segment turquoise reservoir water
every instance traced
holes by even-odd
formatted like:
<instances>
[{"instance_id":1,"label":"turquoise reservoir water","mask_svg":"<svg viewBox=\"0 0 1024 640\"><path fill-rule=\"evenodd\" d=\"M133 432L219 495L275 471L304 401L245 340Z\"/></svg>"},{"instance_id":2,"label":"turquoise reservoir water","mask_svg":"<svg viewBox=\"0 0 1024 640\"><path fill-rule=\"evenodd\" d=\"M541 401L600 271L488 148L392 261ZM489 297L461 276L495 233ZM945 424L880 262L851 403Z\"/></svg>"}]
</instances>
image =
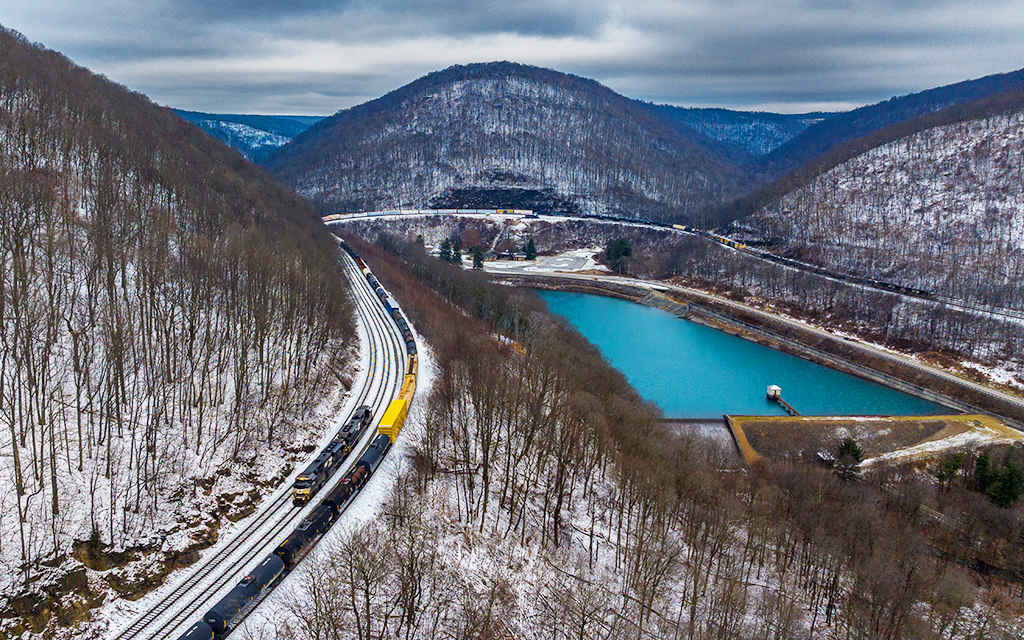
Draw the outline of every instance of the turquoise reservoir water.
<instances>
[{"instance_id":1,"label":"turquoise reservoir water","mask_svg":"<svg viewBox=\"0 0 1024 640\"><path fill-rule=\"evenodd\" d=\"M801 415L911 415L950 414L952 410L695 323L680 319L667 312L617 299L584 294L539 291L553 312L566 318L585 337L600 348L607 360L624 374L644 398L657 404L669 418L719 418L723 415L783 415L783 409L766 399L766 387L772 383L782 387L782 395Z\"/></svg>"}]
</instances>

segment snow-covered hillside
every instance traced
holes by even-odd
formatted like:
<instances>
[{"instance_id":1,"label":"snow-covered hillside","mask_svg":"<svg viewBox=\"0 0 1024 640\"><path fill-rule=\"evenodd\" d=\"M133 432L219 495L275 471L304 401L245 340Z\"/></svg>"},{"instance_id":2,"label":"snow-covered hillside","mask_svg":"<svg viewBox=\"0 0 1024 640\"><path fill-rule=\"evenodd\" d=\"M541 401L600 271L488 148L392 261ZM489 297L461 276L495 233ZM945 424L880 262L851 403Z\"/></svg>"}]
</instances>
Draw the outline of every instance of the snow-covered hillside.
<instances>
[{"instance_id":1,"label":"snow-covered hillside","mask_svg":"<svg viewBox=\"0 0 1024 640\"><path fill-rule=\"evenodd\" d=\"M265 164L301 193L330 211L425 206L458 190L529 190L564 199L580 211L604 214L623 211L656 217L693 215L702 205L721 202L737 192L741 172L719 157L689 141L632 102L592 81L522 65L496 63L456 67L425 77L378 100L339 113L323 121L268 158ZM519 207L519 203L504 201L494 206Z\"/></svg>"},{"instance_id":2,"label":"snow-covered hillside","mask_svg":"<svg viewBox=\"0 0 1024 640\"><path fill-rule=\"evenodd\" d=\"M196 124L209 134L241 152L248 158L252 160L257 160L273 150L289 142L292 138L277 134L240 123L217 120L204 120Z\"/></svg>"},{"instance_id":3,"label":"snow-covered hillside","mask_svg":"<svg viewBox=\"0 0 1024 640\"><path fill-rule=\"evenodd\" d=\"M782 123L756 117L757 114L740 114L741 117L728 117L712 112L699 119L695 119L691 125L694 129L714 140L731 143L744 148L754 155L763 155L776 148L796 135L801 130L812 124L821 120L822 116L810 116L803 118L794 118L791 126L786 126Z\"/></svg>"},{"instance_id":4,"label":"snow-covered hillside","mask_svg":"<svg viewBox=\"0 0 1024 640\"><path fill-rule=\"evenodd\" d=\"M236 633L247 639L367 638L668 639L897 638L1018 638L1021 610L1009 602L1017 584L1001 589L998 578L975 582L967 561L947 559L946 548L968 549L993 562L1005 562L1001 542L1020 531L1012 516L1001 519L999 533L991 536L982 525L961 533L959 514L978 523L993 521L994 507L956 485L939 495L918 471L898 472L881 463L867 473L870 482L846 484L821 467L766 461L750 474L728 466L717 447L670 432L592 347L513 290L486 284L470 272L451 268L415 249L391 244L404 253L408 266L378 254L374 272L394 278L391 288L422 303L405 307L434 348L420 350L430 388L420 387L407 423L395 447L352 508L359 521L338 525ZM496 337L478 318L490 316L516 332ZM456 307L402 274L420 273ZM926 521L921 512L937 514L938 522Z\"/></svg>"},{"instance_id":5,"label":"snow-covered hillside","mask_svg":"<svg viewBox=\"0 0 1024 640\"><path fill-rule=\"evenodd\" d=\"M710 139L737 148L750 155L757 156L767 154L806 130L810 126L831 115L826 113L780 114L761 112L745 112L714 108L682 108L669 105L656 105L643 103L642 107L679 130L690 129Z\"/></svg>"},{"instance_id":6,"label":"snow-covered hillside","mask_svg":"<svg viewBox=\"0 0 1024 640\"><path fill-rule=\"evenodd\" d=\"M300 133L322 118L318 116L295 116L281 115L275 116L248 114L216 114L175 109L175 113L198 127L211 136L234 148L251 161L258 161L274 150L294 139Z\"/></svg>"},{"instance_id":7,"label":"snow-covered hillside","mask_svg":"<svg viewBox=\"0 0 1024 640\"><path fill-rule=\"evenodd\" d=\"M220 525L252 508L265 488L284 481L320 421L314 410L343 381L346 341L352 334L350 306L332 241L320 228L309 205L229 150L164 109L0 27L0 375L0 637L19 637L25 628L51 638L56 626L71 626L111 592L130 599L158 584L174 566L191 563L197 551L216 539Z\"/></svg>"},{"instance_id":8,"label":"snow-covered hillside","mask_svg":"<svg viewBox=\"0 0 1024 640\"><path fill-rule=\"evenodd\" d=\"M829 171L742 222L741 226L754 239L770 242L782 250L841 271L889 280L963 300L1003 307L1024 309L1024 200L1024 111L930 129L869 151Z\"/></svg>"}]
</instances>

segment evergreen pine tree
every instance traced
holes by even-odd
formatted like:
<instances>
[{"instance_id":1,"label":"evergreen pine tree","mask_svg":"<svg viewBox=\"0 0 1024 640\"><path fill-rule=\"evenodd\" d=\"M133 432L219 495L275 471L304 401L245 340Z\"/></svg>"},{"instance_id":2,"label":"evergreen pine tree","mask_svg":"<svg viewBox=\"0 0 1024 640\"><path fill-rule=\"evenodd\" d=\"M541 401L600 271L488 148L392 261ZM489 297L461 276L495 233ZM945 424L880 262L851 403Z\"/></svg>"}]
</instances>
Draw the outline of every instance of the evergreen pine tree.
<instances>
[{"instance_id":1,"label":"evergreen pine tree","mask_svg":"<svg viewBox=\"0 0 1024 640\"><path fill-rule=\"evenodd\" d=\"M473 269L483 269L483 255L480 247L474 247L472 251Z\"/></svg>"},{"instance_id":2,"label":"evergreen pine tree","mask_svg":"<svg viewBox=\"0 0 1024 640\"><path fill-rule=\"evenodd\" d=\"M845 437L842 441L837 450L834 470L836 474L840 479L848 481L854 481L860 478L860 464L863 459L863 449L850 437Z\"/></svg>"},{"instance_id":3,"label":"evergreen pine tree","mask_svg":"<svg viewBox=\"0 0 1024 640\"><path fill-rule=\"evenodd\" d=\"M628 241L622 237L611 241L606 246L605 253L607 261L615 272L624 273L628 260L632 253L632 249Z\"/></svg>"},{"instance_id":4,"label":"evergreen pine tree","mask_svg":"<svg viewBox=\"0 0 1024 640\"><path fill-rule=\"evenodd\" d=\"M976 490L985 494L992 482L991 458L989 453L986 451L980 454L975 462L974 477Z\"/></svg>"},{"instance_id":5,"label":"evergreen pine tree","mask_svg":"<svg viewBox=\"0 0 1024 640\"><path fill-rule=\"evenodd\" d=\"M837 461L846 458L858 463L862 462L863 458L863 451L853 438L847 436L842 441L837 451Z\"/></svg>"},{"instance_id":6,"label":"evergreen pine tree","mask_svg":"<svg viewBox=\"0 0 1024 640\"><path fill-rule=\"evenodd\" d=\"M1006 462L995 472L993 480L986 493L993 504L1001 508L1009 508L1020 496L1024 488L1024 474L1015 465Z\"/></svg>"},{"instance_id":7,"label":"evergreen pine tree","mask_svg":"<svg viewBox=\"0 0 1024 640\"><path fill-rule=\"evenodd\" d=\"M952 482L960 473L963 468L965 458L963 453L956 453L945 458L940 464L936 476L939 481L941 486L948 488Z\"/></svg>"},{"instance_id":8,"label":"evergreen pine tree","mask_svg":"<svg viewBox=\"0 0 1024 640\"><path fill-rule=\"evenodd\" d=\"M531 261L536 260L537 256L537 252L535 244L533 238L531 237L528 242L525 248L526 259Z\"/></svg>"}]
</instances>

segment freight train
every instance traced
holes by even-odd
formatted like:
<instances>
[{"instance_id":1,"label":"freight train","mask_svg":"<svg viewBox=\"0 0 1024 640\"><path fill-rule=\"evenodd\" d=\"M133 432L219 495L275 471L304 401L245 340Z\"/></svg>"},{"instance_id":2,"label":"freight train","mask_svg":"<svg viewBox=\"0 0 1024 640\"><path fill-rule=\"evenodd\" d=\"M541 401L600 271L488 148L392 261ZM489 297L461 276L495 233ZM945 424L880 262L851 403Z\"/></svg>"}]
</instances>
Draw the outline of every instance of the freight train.
<instances>
[{"instance_id":1,"label":"freight train","mask_svg":"<svg viewBox=\"0 0 1024 640\"><path fill-rule=\"evenodd\" d=\"M745 252L763 259L838 280L860 284L870 287L905 295L931 300L937 299L934 292L914 287L902 285L866 277L840 273L817 266L756 249L719 234L685 225L674 224L646 219L612 215L600 215L580 213L576 217L626 223L665 228L672 228L704 237L728 247ZM335 214L324 216L323 221L329 224L356 218L385 215L420 215L443 214L485 213L507 213L524 214L524 218L538 217L532 211L460 209L450 210L431 210L411 209L406 210L378 212ZM549 211L544 215L555 215ZM567 216L572 214L562 213Z\"/></svg>"},{"instance_id":2,"label":"freight train","mask_svg":"<svg viewBox=\"0 0 1024 640\"><path fill-rule=\"evenodd\" d=\"M226 595L206 612L203 619L190 627L178 640L219 640L229 633L235 624L302 559L336 520L377 469L403 426L415 391L418 365L415 339L397 304L383 289L358 255L344 241L339 241L341 247L353 256L371 286L380 291L378 298L402 334L407 354L406 371L398 397L388 407L378 426L378 433L353 466L309 516L300 523L277 548L249 573ZM372 420L372 410L364 405L356 409L351 417L313 462L296 478L292 495L294 504L301 505L308 503L326 483L360 439Z\"/></svg>"},{"instance_id":3,"label":"freight train","mask_svg":"<svg viewBox=\"0 0 1024 640\"><path fill-rule=\"evenodd\" d=\"M372 412L368 406L364 405L356 409L352 416L320 454L304 471L297 476L293 484L292 499L295 506L301 507L308 503L332 476L362 436L372 419Z\"/></svg>"}]
</instances>

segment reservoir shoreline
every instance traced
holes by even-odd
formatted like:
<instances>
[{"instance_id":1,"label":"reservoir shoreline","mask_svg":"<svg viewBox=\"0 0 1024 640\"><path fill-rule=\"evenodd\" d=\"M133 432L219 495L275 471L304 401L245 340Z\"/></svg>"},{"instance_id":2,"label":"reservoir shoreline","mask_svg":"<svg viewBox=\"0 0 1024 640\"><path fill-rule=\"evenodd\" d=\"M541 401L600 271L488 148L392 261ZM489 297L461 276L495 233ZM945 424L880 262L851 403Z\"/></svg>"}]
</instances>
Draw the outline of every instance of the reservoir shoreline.
<instances>
[{"instance_id":1,"label":"reservoir shoreline","mask_svg":"<svg viewBox=\"0 0 1024 640\"><path fill-rule=\"evenodd\" d=\"M704 299L696 300L672 291L671 299L687 304L693 312L687 315L689 320L802 359L965 413L982 413L996 416L1018 430L1024 429L1024 409L930 373L926 370L909 366L898 360L885 358L869 353L840 337L827 338L780 321L774 322L754 313L738 313L733 307ZM631 284L587 281L576 278L547 275L540 276L507 274L497 280L514 285L547 290L591 294L638 302L651 292L650 288Z\"/></svg>"}]
</instances>

